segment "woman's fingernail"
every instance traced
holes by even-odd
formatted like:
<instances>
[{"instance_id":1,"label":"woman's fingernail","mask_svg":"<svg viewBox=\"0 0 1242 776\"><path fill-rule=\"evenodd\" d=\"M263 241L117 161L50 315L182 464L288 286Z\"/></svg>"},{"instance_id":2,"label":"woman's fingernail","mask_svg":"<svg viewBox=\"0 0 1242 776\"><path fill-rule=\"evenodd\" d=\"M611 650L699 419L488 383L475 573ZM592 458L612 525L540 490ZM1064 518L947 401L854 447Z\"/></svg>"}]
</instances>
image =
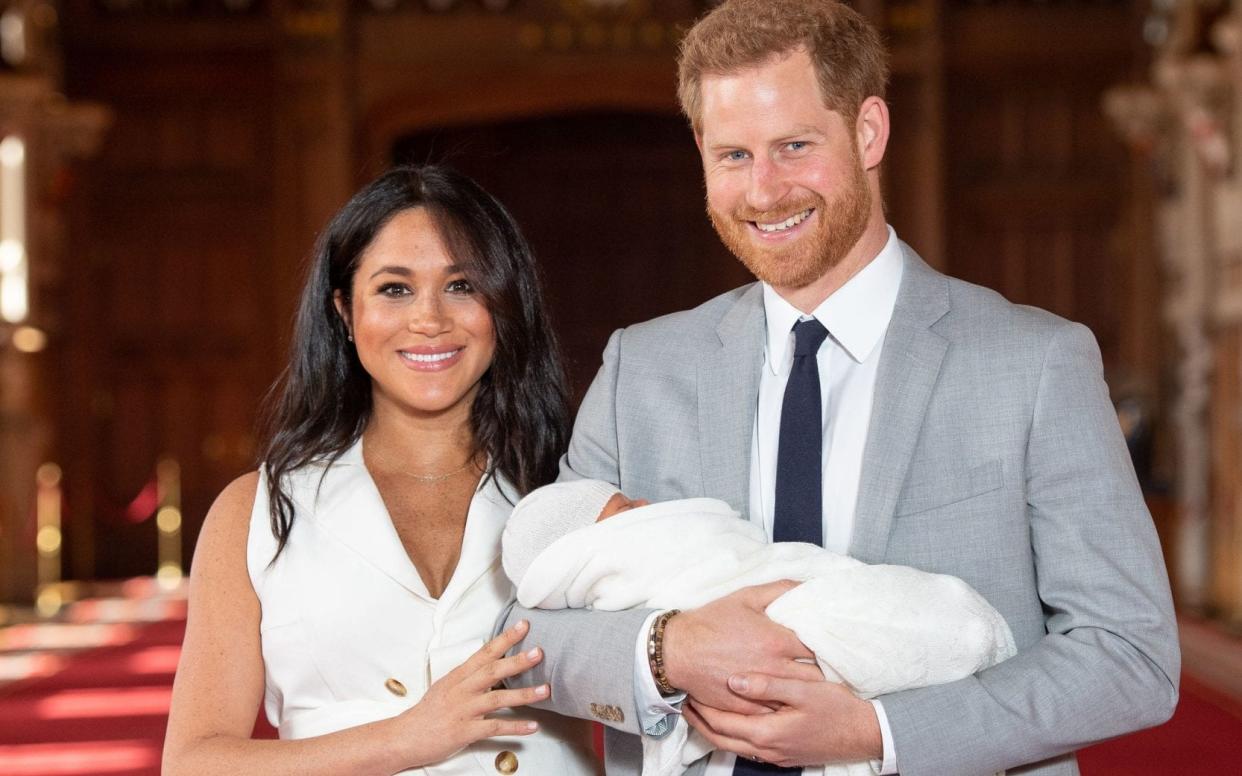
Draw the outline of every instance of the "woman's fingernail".
<instances>
[{"instance_id":1,"label":"woman's fingernail","mask_svg":"<svg viewBox=\"0 0 1242 776\"><path fill-rule=\"evenodd\" d=\"M526 652L525 655L528 659L533 661L538 659L540 655L540 649L537 647Z\"/></svg>"},{"instance_id":2,"label":"woman's fingernail","mask_svg":"<svg viewBox=\"0 0 1242 776\"><path fill-rule=\"evenodd\" d=\"M732 689L739 692L745 692L749 690L749 680L742 676L731 676L728 681L729 684Z\"/></svg>"},{"instance_id":3,"label":"woman's fingernail","mask_svg":"<svg viewBox=\"0 0 1242 776\"><path fill-rule=\"evenodd\" d=\"M526 729L532 732L538 730L538 723L533 721L525 723L525 727Z\"/></svg>"},{"instance_id":4,"label":"woman's fingernail","mask_svg":"<svg viewBox=\"0 0 1242 776\"><path fill-rule=\"evenodd\" d=\"M548 686L545 684L535 688L534 693L537 697L546 697L548 693Z\"/></svg>"},{"instance_id":5,"label":"woman's fingernail","mask_svg":"<svg viewBox=\"0 0 1242 776\"><path fill-rule=\"evenodd\" d=\"M520 620L515 624L514 629L517 632L521 632L526 630L529 625L528 621L524 620Z\"/></svg>"}]
</instances>

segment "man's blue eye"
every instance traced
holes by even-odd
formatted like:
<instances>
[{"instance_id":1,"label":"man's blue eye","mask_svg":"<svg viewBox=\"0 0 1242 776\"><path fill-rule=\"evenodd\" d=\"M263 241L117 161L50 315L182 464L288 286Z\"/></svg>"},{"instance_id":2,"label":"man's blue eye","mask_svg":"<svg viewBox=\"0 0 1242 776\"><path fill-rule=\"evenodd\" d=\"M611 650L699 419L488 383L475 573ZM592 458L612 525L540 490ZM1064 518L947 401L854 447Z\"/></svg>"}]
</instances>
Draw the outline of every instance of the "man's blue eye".
<instances>
[{"instance_id":1,"label":"man's blue eye","mask_svg":"<svg viewBox=\"0 0 1242 776\"><path fill-rule=\"evenodd\" d=\"M746 152L742 151L732 151L728 153L726 158L731 161L743 161L746 157Z\"/></svg>"},{"instance_id":2,"label":"man's blue eye","mask_svg":"<svg viewBox=\"0 0 1242 776\"><path fill-rule=\"evenodd\" d=\"M789 143L789 148L794 151L801 150L806 147L807 143L803 141L794 141Z\"/></svg>"}]
</instances>

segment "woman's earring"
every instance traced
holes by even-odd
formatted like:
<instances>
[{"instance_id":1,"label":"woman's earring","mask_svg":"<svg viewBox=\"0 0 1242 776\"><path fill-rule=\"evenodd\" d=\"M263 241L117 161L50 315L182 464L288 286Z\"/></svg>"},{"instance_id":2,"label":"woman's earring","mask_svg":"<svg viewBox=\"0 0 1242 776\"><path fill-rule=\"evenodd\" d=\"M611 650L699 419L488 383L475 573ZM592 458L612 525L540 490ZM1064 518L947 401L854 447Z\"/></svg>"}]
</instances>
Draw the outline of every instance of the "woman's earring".
<instances>
[{"instance_id":1,"label":"woman's earring","mask_svg":"<svg viewBox=\"0 0 1242 776\"><path fill-rule=\"evenodd\" d=\"M354 342L354 338L352 334L347 334L347 338L349 342Z\"/></svg>"}]
</instances>

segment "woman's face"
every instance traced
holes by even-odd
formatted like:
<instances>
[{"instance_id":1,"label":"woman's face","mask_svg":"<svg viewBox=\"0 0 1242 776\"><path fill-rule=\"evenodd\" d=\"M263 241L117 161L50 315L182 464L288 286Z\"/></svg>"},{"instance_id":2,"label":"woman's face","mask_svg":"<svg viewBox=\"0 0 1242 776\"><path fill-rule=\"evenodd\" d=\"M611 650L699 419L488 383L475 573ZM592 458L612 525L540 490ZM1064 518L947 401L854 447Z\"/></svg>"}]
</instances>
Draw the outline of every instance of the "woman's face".
<instances>
[{"instance_id":1,"label":"woman's face","mask_svg":"<svg viewBox=\"0 0 1242 776\"><path fill-rule=\"evenodd\" d=\"M492 316L443 243L434 220L425 207L401 211L391 218L364 251L355 274L348 309L338 293L336 305L352 334L360 361L372 379L372 393L377 412L388 406L411 414L436 415L453 409L468 412L482 377L491 364L496 344Z\"/></svg>"}]
</instances>

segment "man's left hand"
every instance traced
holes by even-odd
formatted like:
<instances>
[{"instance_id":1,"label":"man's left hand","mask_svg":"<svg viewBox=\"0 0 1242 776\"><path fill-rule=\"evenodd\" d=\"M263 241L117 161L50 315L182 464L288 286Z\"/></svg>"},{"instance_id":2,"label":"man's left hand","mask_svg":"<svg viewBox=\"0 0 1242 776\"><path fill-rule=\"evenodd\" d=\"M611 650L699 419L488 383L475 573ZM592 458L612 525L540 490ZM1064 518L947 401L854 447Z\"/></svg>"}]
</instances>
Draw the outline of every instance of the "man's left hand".
<instances>
[{"instance_id":1,"label":"man's left hand","mask_svg":"<svg viewBox=\"0 0 1242 776\"><path fill-rule=\"evenodd\" d=\"M824 681L803 681L753 673L735 675L729 678L729 688L738 695L773 708L771 712L752 715L739 714L710 707L688 700L683 708L684 717L716 748L786 767L881 759L883 755L880 727L872 704L855 696L841 684Z\"/></svg>"}]
</instances>

